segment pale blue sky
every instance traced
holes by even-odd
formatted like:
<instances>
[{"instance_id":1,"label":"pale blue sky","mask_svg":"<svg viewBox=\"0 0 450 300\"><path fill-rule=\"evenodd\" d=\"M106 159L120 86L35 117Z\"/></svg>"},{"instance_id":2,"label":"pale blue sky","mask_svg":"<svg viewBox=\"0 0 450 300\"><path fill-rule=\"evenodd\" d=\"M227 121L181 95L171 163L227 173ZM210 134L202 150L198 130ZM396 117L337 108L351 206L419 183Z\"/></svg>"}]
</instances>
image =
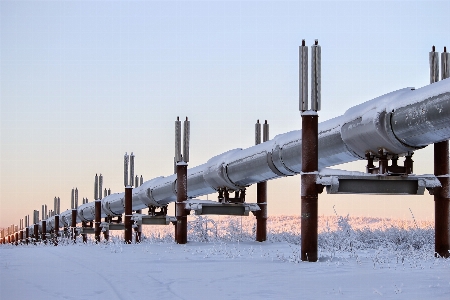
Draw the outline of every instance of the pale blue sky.
<instances>
[{"instance_id":1,"label":"pale blue sky","mask_svg":"<svg viewBox=\"0 0 450 300\"><path fill-rule=\"evenodd\" d=\"M408 86L420 87L428 84L428 53L434 44L439 52L450 44L448 19L450 1L423 1L327 2L311 1L225 2L49 1L0 1L1 151L0 226L7 226L45 204L52 206L54 196L61 196L63 209L69 208L71 187L78 187L81 197L93 198L93 180L96 173L103 173L105 185L115 192L123 190L123 153L134 151L136 155L136 172L146 179L169 175L173 169L173 122L177 116L191 119L191 167L201 164L213 156L234 148L246 148L254 143L254 124L257 119L267 119L271 125L270 136L301 128L298 107L298 48L303 37L310 46L317 37L322 47L322 109L319 120L325 120L343 113L347 108L388 92ZM319 214L331 215L333 204L343 214L409 218L409 206L419 219L431 219L433 212L432 197L387 198L361 197L320 197ZM300 213L299 176L269 182L269 215ZM432 173L432 148L416 152L416 173ZM363 170L364 162L342 167ZM248 201L254 203L254 189L250 187Z\"/></svg>"}]
</instances>

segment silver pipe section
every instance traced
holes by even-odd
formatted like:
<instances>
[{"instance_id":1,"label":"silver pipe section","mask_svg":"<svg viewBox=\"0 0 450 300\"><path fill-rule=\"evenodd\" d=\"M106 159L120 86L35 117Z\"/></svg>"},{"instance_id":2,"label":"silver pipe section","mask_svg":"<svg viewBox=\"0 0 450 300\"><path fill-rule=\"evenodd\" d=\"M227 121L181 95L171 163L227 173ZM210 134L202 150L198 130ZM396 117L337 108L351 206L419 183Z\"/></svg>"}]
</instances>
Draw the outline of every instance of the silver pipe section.
<instances>
[{"instance_id":1,"label":"silver pipe section","mask_svg":"<svg viewBox=\"0 0 450 300\"><path fill-rule=\"evenodd\" d=\"M385 152L401 156L434 143L450 139L450 78L416 90L412 88L405 88L376 98L351 108L342 115L319 124L319 169L326 167L363 159L368 151L375 153L382 147ZM301 173L301 131L298 130L278 135L270 140L246 149L234 149L218 155L210 159L204 164L188 169L188 197L192 198L216 192L220 188L227 188L231 190L237 190L259 182ZM160 206L176 201L176 174L165 177L158 177L145 182L133 190L132 199L132 210L142 209L149 205ZM120 215L124 213L124 193L115 193L102 199L102 217ZM78 208L78 219L85 221L95 220L94 203L86 203ZM67 223L64 219L65 211L61 215L62 222ZM71 212L67 211L69 225Z\"/></svg>"}]
</instances>

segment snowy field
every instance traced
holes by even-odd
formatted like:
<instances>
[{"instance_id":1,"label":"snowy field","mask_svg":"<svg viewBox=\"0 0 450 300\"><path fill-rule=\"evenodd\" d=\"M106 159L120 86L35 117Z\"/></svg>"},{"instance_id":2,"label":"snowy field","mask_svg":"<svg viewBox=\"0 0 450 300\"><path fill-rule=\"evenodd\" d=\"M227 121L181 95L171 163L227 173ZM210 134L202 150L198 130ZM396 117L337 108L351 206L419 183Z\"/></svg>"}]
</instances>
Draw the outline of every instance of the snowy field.
<instances>
[{"instance_id":1,"label":"snowy field","mask_svg":"<svg viewBox=\"0 0 450 300\"><path fill-rule=\"evenodd\" d=\"M120 237L113 237L109 243L93 244L91 239L88 244L60 242L58 247L48 245L24 246L0 245L0 299L230 299L450 299L450 259L434 258L434 238L433 223L370 218L319 217L319 262L313 263L299 261L300 223L299 217L282 216L268 218L268 241L263 243L254 242L255 219L251 217L226 217L214 218L190 217L189 244L179 246L173 242L173 226L144 226L145 238L141 244L124 245Z\"/></svg>"}]
</instances>

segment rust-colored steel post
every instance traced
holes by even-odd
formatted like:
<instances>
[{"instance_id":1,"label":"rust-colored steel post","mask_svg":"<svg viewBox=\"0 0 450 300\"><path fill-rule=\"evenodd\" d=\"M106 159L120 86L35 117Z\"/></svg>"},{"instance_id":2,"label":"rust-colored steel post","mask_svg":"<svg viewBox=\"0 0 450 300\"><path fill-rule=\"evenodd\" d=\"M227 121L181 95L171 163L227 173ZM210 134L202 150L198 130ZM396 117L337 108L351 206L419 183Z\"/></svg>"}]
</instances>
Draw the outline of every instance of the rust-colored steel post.
<instances>
[{"instance_id":1,"label":"rust-colored steel post","mask_svg":"<svg viewBox=\"0 0 450 300\"><path fill-rule=\"evenodd\" d=\"M256 241L262 242L267 240L267 182L261 182L257 184L257 203L260 208L260 210L256 218L257 223L256 226Z\"/></svg>"},{"instance_id":2,"label":"rust-colored steel post","mask_svg":"<svg viewBox=\"0 0 450 300\"><path fill-rule=\"evenodd\" d=\"M76 239L76 229L77 221L76 223L77 215L77 211L76 209L72 209L71 222L72 238L75 243Z\"/></svg>"},{"instance_id":3,"label":"rust-colored steel post","mask_svg":"<svg viewBox=\"0 0 450 300\"><path fill-rule=\"evenodd\" d=\"M131 221L132 213L132 187L128 185L125 189L125 207L124 228L124 235L125 243L127 244L131 244L132 242L132 219Z\"/></svg>"},{"instance_id":4,"label":"rust-colored steel post","mask_svg":"<svg viewBox=\"0 0 450 300\"><path fill-rule=\"evenodd\" d=\"M23 241L23 231L22 229L19 233L19 243L22 243Z\"/></svg>"},{"instance_id":5,"label":"rust-colored steel post","mask_svg":"<svg viewBox=\"0 0 450 300\"><path fill-rule=\"evenodd\" d=\"M29 243L29 229L27 226L25 229L25 241L28 246Z\"/></svg>"},{"instance_id":6,"label":"rust-colored steel post","mask_svg":"<svg viewBox=\"0 0 450 300\"><path fill-rule=\"evenodd\" d=\"M301 185L301 260L313 262L317 261L318 257L318 193L316 185L316 177L318 169L318 117L317 112L311 111L302 112L302 162Z\"/></svg>"},{"instance_id":7,"label":"rust-colored steel post","mask_svg":"<svg viewBox=\"0 0 450 300\"><path fill-rule=\"evenodd\" d=\"M177 191L176 214L177 221L176 230L176 240L178 244L187 244L187 216L185 208L185 203L183 202L187 200L187 163L183 162L178 162L176 167L177 169Z\"/></svg>"},{"instance_id":8,"label":"rust-colored steel post","mask_svg":"<svg viewBox=\"0 0 450 300\"><path fill-rule=\"evenodd\" d=\"M106 241L109 241L109 229L104 231L103 232L103 236ZM109 218L107 218L109 217L105 218L105 222L109 222Z\"/></svg>"},{"instance_id":9,"label":"rust-colored steel post","mask_svg":"<svg viewBox=\"0 0 450 300\"><path fill-rule=\"evenodd\" d=\"M17 231L14 236L15 245L18 245L19 241L18 236L19 238L19 235Z\"/></svg>"},{"instance_id":10,"label":"rust-colored steel post","mask_svg":"<svg viewBox=\"0 0 450 300\"><path fill-rule=\"evenodd\" d=\"M100 236L101 230L100 226L101 222L101 200L97 199L95 201L95 218L94 231L94 235L96 243L99 243L100 241Z\"/></svg>"},{"instance_id":11,"label":"rust-colored steel post","mask_svg":"<svg viewBox=\"0 0 450 300\"><path fill-rule=\"evenodd\" d=\"M83 233L82 236L83 243L87 243L87 234ZM82 225L83 231L87 226L87 225L85 221L82 221Z\"/></svg>"},{"instance_id":12,"label":"rust-colored steel post","mask_svg":"<svg viewBox=\"0 0 450 300\"><path fill-rule=\"evenodd\" d=\"M45 244L46 242L46 220L42 220L42 233L41 231L42 237L42 242L43 240Z\"/></svg>"},{"instance_id":13,"label":"rust-colored steel post","mask_svg":"<svg viewBox=\"0 0 450 300\"><path fill-rule=\"evenodd\" d=\"M135 239L136 243L140 243L141 242L142 226L143 225L138 225L135 232ZM138 214L142 214L142 210L136 210L137 215Z\"/></svg>"},{"instance_id":14,"label":"rust-colored steel post","mask_svg":"<svg viewBox=\"0 0 450 300\"><path fill-rule=\"evenodd\" d=\"M34 236L35 244L39 239L39 224L34 224Z\"/></svg>"},{"instance_id":15,"label":"rust-colored steel post","mask_svg":"<svg viewBox=\"0 0 450 300\"><path fill-rule=\"evenodd\" d=\"M54 238L54 245L56 246L58 245L59 229L59 215L55 215L55 221Z\"/></svg>"},{"instance_id":16,"label":"rust-colored steel post","mask_svg":"<svg viewBox=\"0 0 450 300\"><path fill-rule=\"evenodd\" d=\"M435 255L447 258L450 257L449 252L450 248L449 241L449 207L450 199L449 176L449 141L445 141L434 144L434 172L441 184L441 187L434 190L435 212Z\"/></svg>"}]
</instances>

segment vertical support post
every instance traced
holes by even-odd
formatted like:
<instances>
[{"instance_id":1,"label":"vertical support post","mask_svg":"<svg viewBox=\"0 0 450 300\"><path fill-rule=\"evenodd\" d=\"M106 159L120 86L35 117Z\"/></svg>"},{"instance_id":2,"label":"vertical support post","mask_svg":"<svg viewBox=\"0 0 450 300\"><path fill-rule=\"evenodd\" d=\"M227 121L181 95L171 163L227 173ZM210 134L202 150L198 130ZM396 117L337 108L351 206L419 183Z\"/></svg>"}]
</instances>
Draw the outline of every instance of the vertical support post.
<instances>
[{"instance_id":1,"label":"vertical support post","mask_svg":"<svg viewBox=\"0 0 450 300\"><path fill-rule=\"evenodd\" d=\"M25 223L25 241L28 246L29 242L29 216L28 214L25 218L26 222Z\"/></svg>"},{"instance_id":2,"label":"vertical support post","mask_svg":"<svg viewBox=\"0 0 450 300\"><path fill-rule=\"evenodd\" d=\"M101 230L100 226L101 222L101 200L97 199L95 201L95 220L94 235L96 243L99 243L100 241L100 236Z\"/></svg>"},{"instance_id":3,"label":"vertical support post","mask_svg":"<svg viewBox=\"0 0 450 300\"><path fill-rule=\"evenodd\" d=\"M132 242L132 219L131 221L132 213L132 187L130 186L126 186L125 189L125 207L124 228L124 235L125 243L127 244L131 244Z\"/></svg>"},{"instance_id":4,"label":"vertical support post","mask_svg":"<svg viewBox=\"0 0 450 300\"><path fill-rule=\"evenodd\" d=\"M176 168L177 166L177 191L176 214L177 221L176 230L176 240L178 244L187 244L187 216L185 208L185 203L183 202L187 200L187 163L182 161L177 163Z\"/></svg>"},{"instance_id":5,"label":"vertical support post","mask_svg":"<svg viewBox=\"0 0 450 300\"><path fill-rule=\"evenodd\" d=\"M108 229L104 231L103 232L103 236L106 241L109 241L109 229ZM106 216L105 221L108 220L108 216L107 218Z\"/></svg>"},{"instance_id":6,"label":"vertical support post","mask_svg":"<svg viewBox=\"0 0 450 300\"><path fill-rule=\"evenodd\" d=\"M42 237L42 242L43 240L45 244L46 242L46 220L42 220L42 233L41 231Z\"/></svg>"},{"instance_id":7,"label":"vertical support post","mask_svg":"<svg viewBox=\"0 0 450 300\"><path fill-rule=\"evenodd\" d=\"M257 183L257 203L260 208L260 210L256 217L257 224L256 225L256 241L262 242L267 240L267 181L263 182ZM255 126L255 144L259 144L261 140L261 134L260 125L258 120ZM266 120L263 126L263 142L269 141L269 126Z\"/></svg>"},{"instance_id":8,"label":"vertical support post","mask_svg":"<svg viewBox=\"0 0 450 300\"><path fill-rule=\"evenodd\" d=\"M55 246L59 245L58 244L59 230L59 215L57 215L59 214L55 215L55 226L54 235L55 233L54 242Z\"/></svg>"},{"instance_id":9,"label":"vertical support post","mask_svg":"<svg viewBox=\"0 0 450 300\"><path fill-rule=\"evenodd\" d=\"M77 209L73 208L75 209L72 209L71 222L72 238L75 243L76 240L76 227L77 221L76 223L77 215Z\"/></svg>"},{"instance_id":10,"label":"vertical support post","mask_svg":"<svg viewBox=\"0 0 450 300\"><path fill-rule=\"evenodd\" d=\"M312 81L311 86L312 90L311 106L313 110L302 110L301 116L302 118L302 162L301 185L301 260L313 262L317 261L318 257L318 190L316 186L316 178L318 171L318 116L317 111L320 107L320 49L317 39L312 47L312 63L311 67ZM302 104L301 107L306 108Z\"/></svg>"},{"instance_id":11,"label":"vertical support post","mask_svg":"<svg viewBox=\"0 0 450 300\"><path fill-rule=\"evenodd\" d=\"M449 141L443 141L434 144L434 172L441 184L441 187L435 188L434 192L435 212L435 254L446 258L450 257L449 250L450 250L449 239L449 207L450 199L449 176Z\"/></svg>"},{"instance_id":12,"label":"vertical support post","mask_svg":"<svg viewBox=\"0 0 450 300\"><path fill-rule=\"evenodd\" d=\"M141 241L142 228L142 224L139 224L135 229L135 239L136 243L140 243ZM137 215L138 214L142 214L142 210L136 210ZM137 183L137 180L136 181Z\"/></svg>"},{"instance_id":13,"label":"vertical support post","mask_svg":"<svg viewBox=\"0 0 450 300\"><path fill-rule=\"evenodd\" d=\"M450 215L449 211L450 205L449 169L450 165L449 160L449 140L434 144L434 172L441 184L441 187L434 189L435 213L435 255L446 258L450 257L450 236L449 222ZM438 80L432 78L431 74L437 76L438 71L435 66L439 64L437 55L433 46L432 52L430 52L430 84ZM449 77L448 58L448 54L446 51L446 47L444 47L444 52L441 56L442 60L442 74L441 72L442 79L446 79ZM435 58L432 60L432 55Z\"/></svg>"},{"instance_id":14,"label":"vertical support post","mask_svg":"<svg viewBox=\"0 0 450 300\"><path fill-rule=\"evenodd\" d=\"M301 185L301 257L302 261L308 261L315 262L318 258L318 194L316 186L316 179L318 168L318 114L311 114L311 110L302 114L302 162Z\"/></svg>"},{"instance_id":15,"label":"vertical support post","mask_svg":"<svg viewBox=\"0 0 450 300\"><path fill-rule=\"evenodd\" d=\"M35 245L38 240L39 238L39 224L34 224L34 235Z\"/></svg>"},{"instance_id":16,"label":"vertical support post","mask_svg":"<svg viewBox=\"0 0 450 300\"><path fill-rule=\"evenodd\" d=\"M87 243L87 234L83 233L82 235L82 239L83 243ZM85 221L82 221L82 225L83 231L87 226L87 225Z\"/></svg>"}]
</instances>

